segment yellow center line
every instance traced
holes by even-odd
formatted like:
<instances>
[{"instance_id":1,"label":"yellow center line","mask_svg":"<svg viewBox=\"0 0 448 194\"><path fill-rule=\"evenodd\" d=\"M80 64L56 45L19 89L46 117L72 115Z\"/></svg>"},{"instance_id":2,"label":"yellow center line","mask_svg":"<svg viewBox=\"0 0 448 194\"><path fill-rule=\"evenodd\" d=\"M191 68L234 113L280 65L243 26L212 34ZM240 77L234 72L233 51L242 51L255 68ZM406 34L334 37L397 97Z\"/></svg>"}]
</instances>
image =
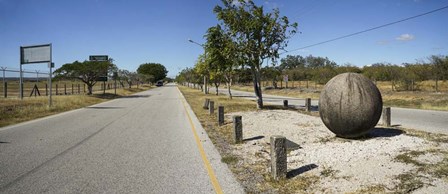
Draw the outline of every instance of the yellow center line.
<instances>
[{"instance_id":1,"label":"yellow center line","mask_svg":"<svg viewBox=\"0 0 448 194\"><path fill-rule=\"evenodd\" d=\"M223 192L221 187L210 164L200 140L199 136L198 136L194 125L184 100L182 100L183 96L181 96L181 93L179 89L178 88L179 93L179 97L180 96L191 127L192 130L202 159L205 167L207 171L210 178L210 180L213 186L216 193L218 194L222 194Z\"/></svg>"}]
</instances>

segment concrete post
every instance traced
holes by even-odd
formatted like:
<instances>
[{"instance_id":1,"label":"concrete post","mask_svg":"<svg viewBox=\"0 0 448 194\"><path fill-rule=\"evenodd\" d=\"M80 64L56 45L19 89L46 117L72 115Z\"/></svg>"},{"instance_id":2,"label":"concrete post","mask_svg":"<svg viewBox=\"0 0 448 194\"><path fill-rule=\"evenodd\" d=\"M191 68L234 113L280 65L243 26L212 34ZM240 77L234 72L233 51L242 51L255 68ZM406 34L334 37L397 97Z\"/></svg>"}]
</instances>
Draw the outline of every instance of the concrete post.
<instances>
[{"instance_id":1,"label":"concrete post","mask_svg":"<svg viewBox=\"0 0 448 194\"><path fill-rule=\"evenodd\" d=\"M209 101L209 114L212 115L214 114L214 101Z\"/></svg>"},{"instance_id":2,"label":"concrete post","mask_svg":"<svg viewBox=\"0 0 448 194\"><path fill-rule=\"evenodd\" d=\"M288 100L283 100L283 104L284 108L288 108Z\"/></svg>"},{"instance_id":3,"label":"concrete post","mask_svg":"<svg viewBox=\"0 0 448 194\"><path fill-rule=\"evenodd\" d=\"M210 100L211 99L206 98L204 102L203 109L208 109L209 104Z\"/></svg>"},{"instance_id":4,"label":"concrete post","mask_svg":"<svg viewBox=\"0 0 448 194\"><path fill-rule=\"evenodd\" d=\"M383 108L382 116L383 126L390 127L391 125L391 109L390 107L387 107Z\"/></svg>"},{"instance_id":5,"label":"concrete post","mask_svg":"<svg viewBox=\"0 0 448 194\"><path fill-rule=\"evenodd\" d=\"M283 136L275 135L270 137L271 157L271 174L272 176L275 180L284 179L286 178L287 170L287 163L286 142L286 138Z\"/></svg>"},{"instance_id":6,"label":"concrete post","mask_svg":"<svg viewBox=\"0 0 448 194\"><path fill-rule=\"evenodd\" d=\"M306 98L305 107L306 105L306 111L309 112L311 111L311 98Z\"/></svg>"},{"instance_id":7,"label":"concrete post","mask_svg":"<svg viewBox=\"0 0 448 194\"><path fill-rule=\"evenodd\" d=\"M224 106L219 106L218 109L218 122L219 126L222 126L224 123Z\"/></svg>"},{"instance_id":8,"label":"concrete post","mask_svg":"<svg viewBox=\"0 0 448 194\"><path fill-rule=\"evenodd\" d=\"M233 117L233 122L234 134L233 132L234 142L235 144L242 143L243 139L242 122L242 116L236 115L234 116Z\"/></svg>"}]
</instances>

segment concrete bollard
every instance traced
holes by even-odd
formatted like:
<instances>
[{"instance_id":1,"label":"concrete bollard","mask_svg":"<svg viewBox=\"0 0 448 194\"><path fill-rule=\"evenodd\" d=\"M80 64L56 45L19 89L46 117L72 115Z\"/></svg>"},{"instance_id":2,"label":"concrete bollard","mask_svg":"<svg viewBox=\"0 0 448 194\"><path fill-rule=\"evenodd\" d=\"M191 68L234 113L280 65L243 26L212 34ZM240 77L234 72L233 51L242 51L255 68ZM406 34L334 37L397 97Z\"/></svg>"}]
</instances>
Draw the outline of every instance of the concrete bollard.
<instances>
[{"instance_id":1,"label":"concrete bollard","mask_svg":"<svg viewBox=\"0 0 448 194\"><path fill-rule=\"evenodd\" d=\"M209 114L212 115L214 114L214 101L209 101Z\"/></svg>"},{"instance_id":2,"label":"concrete bollard","mask_svg":"<svg viewBox=\"0 0 448 194\"><path fill-rule=\"evenodd\" d=\"M283 104L284 108L288 108L288 100L283 100Z\"/></svg>"},{"instance_id":3,"label":"concrete bollard","mask_svg":"<svg viewBox=\"0 0 448 194\"><path fill-rule=\"evenodd\" d=\"M391 108L389 107L385 107L384 109L383 107L382 118L383 126L390 127L391 125Z\"/></svg>"},{"instance_id":4,"label":"concrete bollard","mask_svg":"<svg viewBox=\"0 0 448 194\"><path fill-rule=\"evenodd\" d=\"M311 111L311 98L306 98L305 104L306 108L306 111L309 112Z\"/></svg>"},{"instance_id":5,"label":"concrete bollard","mask_svg":"<svg viewBox=\"0 0 448 194\"><path fill-rule=\"evenodd\" d=\"M211 99L206 98L204 102L203 109L208 109L209 104L210 100Z\"/></svg>"},{"instance_id":6,"label":"concrete bollard","mask_svg":"<svg viewBox=\"0 0 448 194\"><path fill-rule=\"evenodd\" d=\"M234 117L233 115L233 120L234 134L233 132L234 142L235 144L242 143L243 138L242 123L242 116L236 115Z\"/></svg>"},{"instance_id":7,"label":"concrete bollard","mask_svg":"<svg viewBox=\"0 0 448 194\"><path fill-rule=\"evenodd\" d=\"M271 174L274 180L286 179L287 169L287 163L286 142L286 138L283 136L275 135L270 137L271 157Z\"/></svg>"},{"instance_id":8,"label":"concrete bollard","mask_svg":"<svg viewBox=\"0 0 448 194\"><path fill-rule=\"evenodd\" d=\"M218 125L221 126L224 124L224 106L219 106L218 109Z\"/></svg>"}]
</instances>

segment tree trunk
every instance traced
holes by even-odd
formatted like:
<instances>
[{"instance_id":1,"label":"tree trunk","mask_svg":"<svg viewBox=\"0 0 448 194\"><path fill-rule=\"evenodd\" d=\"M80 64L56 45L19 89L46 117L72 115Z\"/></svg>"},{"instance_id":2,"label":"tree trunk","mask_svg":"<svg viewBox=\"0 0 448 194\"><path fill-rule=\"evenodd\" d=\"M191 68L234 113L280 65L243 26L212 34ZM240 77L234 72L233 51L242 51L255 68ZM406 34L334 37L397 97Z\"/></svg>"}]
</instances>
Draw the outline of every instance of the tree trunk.
<instances>
[{"instance_id":1,"label":"tree trunk","mask_svg":"<svg viewBox=\"0 0 448 194\"><path fill-rule=\"evenodd\" d=\"M262 109L263 107L263 103L261 87L260 80L260 74L259 70L255 67L252 67L253 74L254 74L253 78L253 82L254 90L257 100L257 107L258 109Z\"/></svg>"},{"instance_id":2,"label":"tree trunk","mask_svg":"<svg viewBox=\"0 0 448 194\"><path fill-rule=\"evenodd\" d=\"M88 88L88 92L87 95L92 95L93 87L93 85L87 84Z\"/></svg>"}]
</instances>

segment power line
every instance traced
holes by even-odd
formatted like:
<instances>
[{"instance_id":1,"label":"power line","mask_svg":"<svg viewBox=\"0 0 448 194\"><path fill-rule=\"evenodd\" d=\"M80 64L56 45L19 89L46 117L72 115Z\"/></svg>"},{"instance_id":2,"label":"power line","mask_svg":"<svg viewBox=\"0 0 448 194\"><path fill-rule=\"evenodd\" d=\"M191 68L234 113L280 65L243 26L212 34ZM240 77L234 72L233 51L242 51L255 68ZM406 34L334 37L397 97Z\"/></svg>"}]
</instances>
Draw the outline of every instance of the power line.
<instances>
[{"instance_id":1,"label":"power line","mask_svg":"<svg viewBox=\"0 0 448 194\"><path fill-rule=\"evenodd\" d=\"M439 11L443 10L448 8L448 6L443 6L445 7L440 8L427 12L417 15L403 19L393 22L392 22L382 25L364 30L350 34L342 36L328 40L310 45L295 49L283 52L279 54L282 55L291 52L301 50L303 49L312 47L330 42L353 36L363 33L375 30L381 28L385 27L399 23L409 20L413 19L426 15Z\"/></svg>"}]
</instances>

